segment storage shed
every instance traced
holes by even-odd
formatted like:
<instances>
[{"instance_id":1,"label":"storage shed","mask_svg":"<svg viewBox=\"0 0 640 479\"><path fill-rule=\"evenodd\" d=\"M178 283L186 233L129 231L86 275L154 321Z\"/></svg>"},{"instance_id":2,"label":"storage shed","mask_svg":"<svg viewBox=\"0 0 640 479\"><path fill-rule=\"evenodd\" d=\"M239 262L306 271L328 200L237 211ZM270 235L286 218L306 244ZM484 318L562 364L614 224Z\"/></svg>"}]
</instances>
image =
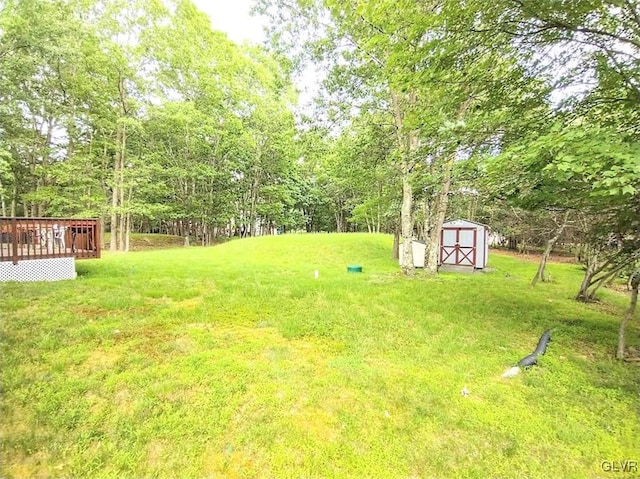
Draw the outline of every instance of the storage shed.
<instances>
[{"instance_id":1,"label":"storage shed","mask_svg":"<svg viewBox=\"0 0 640 479\"><path fill-rule=\"evenodd\" d=\"M443 224L440 239L440 245L439 264L444 265L469 266L478 269L482 269L487 266L488 254L488 246L489 226L464 219L457 219Z\"/></svg>"}]
</instances>

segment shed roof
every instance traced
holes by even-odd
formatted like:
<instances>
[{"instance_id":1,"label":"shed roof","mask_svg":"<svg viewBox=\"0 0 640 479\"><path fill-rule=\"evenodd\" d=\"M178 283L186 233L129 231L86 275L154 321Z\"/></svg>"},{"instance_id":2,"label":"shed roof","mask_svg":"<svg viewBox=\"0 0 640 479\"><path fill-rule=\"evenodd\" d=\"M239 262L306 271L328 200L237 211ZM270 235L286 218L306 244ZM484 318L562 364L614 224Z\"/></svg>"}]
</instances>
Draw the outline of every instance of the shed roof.
<instances>
[{"instance_id":1,"label":"shed roof","mask_svg":"<svg viewBox=\"0 0 640 479\"><path fill-rule=\"evenodd\" d=\"M443 227L445 227L449 225L452 226L456 226L460 224L461 223L467 223L475 225L484 227L488 229L490 228L488 225L477 222L470 220L459 218L460 219L456 219L448 221L444 223L443 222Z\"/></svg>"}]
</instances>

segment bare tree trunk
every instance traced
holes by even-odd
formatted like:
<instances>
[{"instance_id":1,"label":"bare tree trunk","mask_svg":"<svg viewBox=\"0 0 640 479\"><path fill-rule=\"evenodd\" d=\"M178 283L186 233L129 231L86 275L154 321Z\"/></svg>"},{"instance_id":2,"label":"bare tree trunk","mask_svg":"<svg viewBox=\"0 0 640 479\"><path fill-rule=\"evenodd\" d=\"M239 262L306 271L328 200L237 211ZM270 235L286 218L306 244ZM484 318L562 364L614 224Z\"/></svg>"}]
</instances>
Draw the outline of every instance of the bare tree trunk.
<instances>
[{"instance_id":1,"label":"bare tree trunk","mask_svg":"<svg viewBox=\"0 0 640 479\"><path fill-rule=\"evenodd\" d=\"M125 205L125 198L124 175L124 149L121 153L121 158L119 184L119 202L120 210L117 216L118 244L118 251L124 251L125 239L125 229L126 231L125 219L126 215L124 211ZM123 132L123 138L124 136L124 130Z\"/></svg>"},{"instance_id":2,"label":"bare tree trunk","mask_svg":"<svg viewBox=\"0 0 640 479\"><path fill-rule=\"evenodd\" d=\"M393 233L393 240L392 255L392 259L397 261L399 258L399 240L400 236L398 231L396 228Z\"/></svg>"},{"instance_id":3,"label":"bare tree trunk","mask_svg":"<svg viewBox=\"0 0 640 479\"><path fill-rule=\"evenodd\" d=\"M124 197L124 171L126 147L126 128L124 123L119 121L117 125L116 136L116 151L114 165L114 184L112 190L111 234L110 247L110 251L125 250L126 225L125 214L123 210L125 204ZM127 89L125 80L121 75L118 80L118 89L120 98L121 110L120 114L122 119L128 115L127 100Z\"/></svg>"},{"instance_id":4,"label":"bare tree trunk","mask_svg":"<svg viewBox=\"0 0 640 479\"><path fill-rule=\"evenodd\" d=\"M416 131L408 132L404 132L404 117L398 94L393 90L391 96L398 146L403 155L403 159L401 163L402 187L401 222L401 234L403 242L403 252L401 262L401 268L403 273L408 276L413 276L415 273L415 269L413 257L413 229L414 225L413 208L413 188L410 180L414 161L413 155L418 147L418 137ZM409 104L415 103L416 98L415 93L409 93Z\"/></svg>"},{"instance_id":5,"label":"bare tree trunk","mask_svg":"<svg viewBox=\"0 0 640 479\"><path fill-rule=\"evenodd\" d=\"M443 165L443 180L435 201L435 210L430 212L430 223L428 228L429 236L424 238L427 240L427 246L425 250L425 255L424 274L436 274L438 269L438 263L439 241L443 224L445 219L448 207L453 168L457 152L456 148L448 154ZM463 121L474 98L470 96L460 104L455 118L459 121ZM432 168L438 166L433 163Z\"/></svg>"},{"instance_id":6,"label":"bare tree trunk","mask_svg":"<svg viewBox=\"0 0 640 479\"><path fill-rule=\"evenodd\" d=\"M593 300L598 290L603 286L613 280L628 266L623 263L614 268L602 275L595 279L595 274L590 283L589 288L593 288L588 292L587 299L589 300Z\"/></svg>"},{"instance_id":7,"label":"bare tree trunk","mask_svg":"<svg viewBox=\"0 0 640 479\"><path fill-rule=\"evenodd\" d=\"M622 320L619 328L616 358L620 360L624 359L624 354L626 339L626 329L629 322L633 317L636 309L640 284L640 269L637 269L633 274L631 278L631 297L629 307Z\"/></svg>"},{"instance_id":8,"label":"bare tree trunk","mask_svg":"<svg viewBox=\"0 0 640 479\"><path fill-rule=\"evenodd\" d=\"M250 225L250 236L255 237L257 232L257 205L259 193L260 173L256 171L252 185L251 191L250 214L250 219L249 217Z\"/></svg>"},{"instance_id":9,"label":"bare tree trunk","mask_svg":"<svg viewBox=\"0 0 640 479\"><path fill-rule=\"evenodd\" d=\"M409 276L415 274L415 269L413 255L413 217L412 212L413 190L407 174L402 178L403 196L401 210L401 233L403 241L402 272Z\"/></svg>"},{"instance_id":10,"label":"bare tree trunk","mask_svg":"<svg viewBox=\"0 0 640 479\"><path fill-rule=\"evenodd\" d=\"M431 239L431 229L433 226L434 221L433 216L434 215L433 206L428 198L426 198L422 204L423 221L422 228L422 236L425 243L424 266L426 275L426 270L429 259L432 255L431 248L437 248L437 245L432 244Z\"/></svg>"},{"instance_id":11,"label":"bare tree trunk","mask_svg":"<svg viewBox=\"0 0 640 479\"><path fill-rule=\"evenodd\" d=\"M611 281L630 264L634 264L640 256L640 250L630 256L621 251L610 254L605 261L599 261L600 252L596 250L589 251L587 248L586 252L587 260L587 269L579 291L575 299L577 300L588 302L593 300L597 291L604 285Z\"/></svg>"},{"instance_id":12,"label":"bare tree trunk","mask_svg":"<svg viewBox=\"0 0 640 479\"><path fill-rule=\"evenodd\" d=\"M427 239L427 246L425 250L425 263L424 270L425 274L436 274L438 269L438 263L439 241L448 206L452 172L455 156L455 151L446 162L444 166L444 172L443 183L437 198L435 210L430 216L429 235Z\"/></svg>"},{"instance_id":13,"label":"bare tree trunk","mask_svg":"<svg viewBox=\"0 0 640 479\"><path fill-rule=\"evenodd\" d=\"M561 235L566 227L568 219L569 211L566 211L564 216L563 221L558 227L555 234L552 238L548 240L546 248L542 255L540 263L537 271L533 279L532 278L531 286L535 286L539 280L546 282L545 271L547 261L550 254Z\"/></svg>"},{"instance_id":14,"label":"bare tree trunk","mask_svg":"<svg viewBox=\"0 0 640 479\"><path fill-rule=\"evenodd\" d=\"M105 248L105 219L104 214L100 216L99 223L99 236L100 248L104 250Z\"/></svg>"},{"instance_id":15,"label":"bare tree trunk","mask_svg":"<svg viewBox=\"0 0 640 479\"><path fill-rule=\"evenodd\" d=\"M131 212L128 210L124 219L125 224L124 233L124 246L123 251L128 252L130 248L130 244L131 222ZM133 187L131 186L129 189L127 204L130 205L132 197L132 191Z\"/></svg>"},{"instance_id":16,"label":"bare tree trunk","mask_svg":"<svg viewBox=\"0 0 640 479\"><path fill-rule=\"evenodd\" d=\"M587 268L583 280L581 284L580 289L576 297L576 300L588 301L588 289L591 283L591 279L596 272L597 266L598 251L585 251L587 257Z\"/></svg>"},{"instance_id":17,"label":"bare tree trunk","mask_svg":"<svg viewBox=\"0 0 640 479\"><path fill-rule=\"evenodd\" d=\"M123 251L128 252L130 248L130 241L131 221L131 217L130 213L127 213L124 219L125 224L124 233L124 246Z\"/></svg>"},{"instance_id":18,"label":"bare tree trunk","mask_svg":"<svg viewBox=\"0 0 640 479\"><path fill-rule=\"evenodd\" d=\"M1 216L6 217L7 215L7 211L5 199L5 196L3 192L4 191L2 182L0 180L0 198Z\"/></svg>"},{"instance_id":19,"label":"bare tree trunk","mask_svg":"<svg viewBox=\"0 0 640 479\"><path fill-rule=\"evenodd\" d=\"M337 207L335 214L334 214L336 222L336 233L340 233L344 232L343 227L343 221L342 204L340 203Z\"/></svg>"},{"instance_id":20,"label":"bare tree trunk","mask_svg":"<svg viewBox=\"0 0 640 479\"><path fill-rule=\"evenodd\" d=\"M116 131L116 151L114 161L112 196L112 208L110 218L110 232L111 234L109 251L114 252L118 250L118 209L120 204L121 190L122 186L121 184L122 152L122 144L123 126L119 124Z\"/></svg>"},{"instance_id":21,"label":"bare tree trunk","mask_svg":"<svg viewBox=\"0 0 640 479\"><path fill-rule=\"evenodd\" d=\"M17 187L15 183L14 182L13 193L11 203L10 214L11 218L16 216L16 210L17 206L16 202L17 194Z\"/></svg>"},{"instance_id":22,"label":"bare tree trunk","mask_svg":"<svg viewBox=\"0 0 640 479\"><path fill-rule=\"evenodd\" d=\"M380 233L381 229L381 210L380 203L382 195L382 188L380 185L378 191L378 196L377 209L376 216L375 231L376 233Z\"/></svg>"}]
</instances>

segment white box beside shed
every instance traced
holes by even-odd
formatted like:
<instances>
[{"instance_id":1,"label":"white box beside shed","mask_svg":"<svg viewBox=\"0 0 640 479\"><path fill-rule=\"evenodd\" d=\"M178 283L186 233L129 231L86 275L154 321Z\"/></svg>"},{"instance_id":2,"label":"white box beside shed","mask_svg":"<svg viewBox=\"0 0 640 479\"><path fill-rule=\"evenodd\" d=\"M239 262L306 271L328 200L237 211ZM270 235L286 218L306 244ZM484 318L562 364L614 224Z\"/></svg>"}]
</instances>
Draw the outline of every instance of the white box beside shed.
<instances>
[{"instance_id":1,"label":"white box beside shed","mask_svg":"<svg viewBox=\"0 0 640 479\"><path fill-rule=\"evenodd\" d=\"M426 248L426 242L419 240L413 240L412 244L414 267L419 268L424 268L424 263ZM399 248L399 262L402 266L402 261L404 249L404 243L400 243Z\"/></svg>"}]
</instances>

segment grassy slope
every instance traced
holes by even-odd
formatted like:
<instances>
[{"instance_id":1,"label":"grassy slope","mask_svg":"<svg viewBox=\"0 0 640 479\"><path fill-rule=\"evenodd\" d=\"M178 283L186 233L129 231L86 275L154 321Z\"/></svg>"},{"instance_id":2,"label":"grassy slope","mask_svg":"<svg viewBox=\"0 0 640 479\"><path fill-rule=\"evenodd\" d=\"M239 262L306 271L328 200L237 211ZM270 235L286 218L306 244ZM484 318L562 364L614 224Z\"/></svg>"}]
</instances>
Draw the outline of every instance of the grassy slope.
<instances>
[{"instance_id":1,"label":"grassy slope","mask_svg":"<svg viewBox=\"0 0 640 479\"><path fill-rule=\"evenodd\" d=\"M571 300L581 276L576 265L550 265L555 283L527 286L536 265L493 254L494 273L470 275L441 274L437 279L403 279L390 257L391 239L383 235L285 235L236 241L216 247L140 252L77 263L80 276L75 282L0 285L2 304L2 477L321 477L352 478L505 477L625 477L599 469L602 460L638 459L639 441L637 368L610 359L624 297L610 293L600 305L582 305ZM499 377L504 370L533 349L543 328L554 327L554 339L540 366L508 381ZM364 274L346 274L346 264L363 264ZM462 386L468 386L471 395L461 397ZM637 343L637 321L632 336Z\"/></svg>"},{"instance_id":2,"label":"grassy slope","mask_svg":"<svg viewBox=\"0 0 640 479\"><path fill-rule=\"evenodd\" d=\"M184 238L178 236L155 234L151 234L131 233L130 238L130 251L139 251L152 249L180 247L184 245ZM111 237L110 233L106 232L105 235L105 250L109 250L109 244Z\"/></svg>"}]
</instances>

